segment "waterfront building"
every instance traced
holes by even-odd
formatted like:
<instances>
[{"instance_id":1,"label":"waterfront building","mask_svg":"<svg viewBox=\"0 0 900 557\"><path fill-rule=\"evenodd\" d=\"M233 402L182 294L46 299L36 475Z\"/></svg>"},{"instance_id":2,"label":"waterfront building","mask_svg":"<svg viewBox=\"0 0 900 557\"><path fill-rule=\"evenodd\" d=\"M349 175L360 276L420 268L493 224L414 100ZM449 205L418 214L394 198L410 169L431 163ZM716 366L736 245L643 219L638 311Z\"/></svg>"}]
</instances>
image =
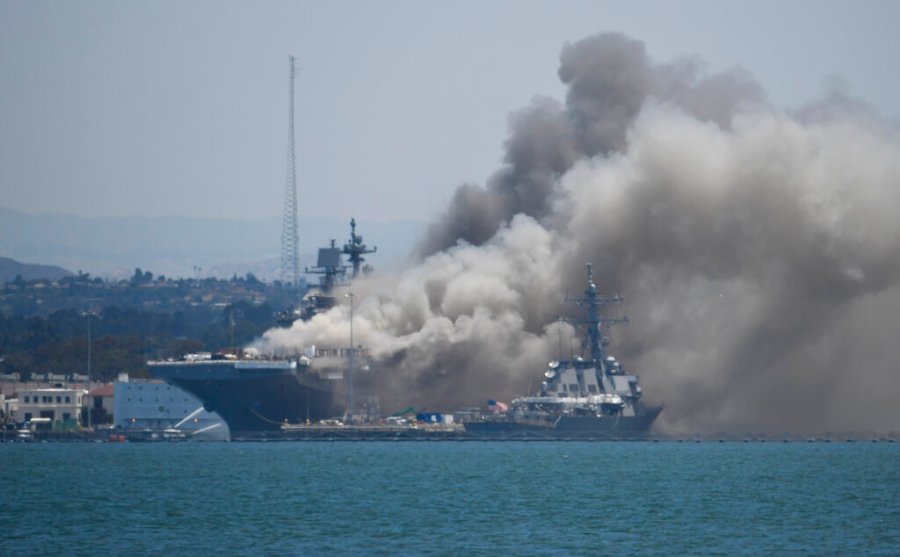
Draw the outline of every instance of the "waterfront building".
<instances>
[{"instance_id":1,"label":"waterfront building","mask_svg":"<svg viewBox=\"0 0 900 557\"><path fill-rule=\"evenodd\" d=\"M114 390L112 382L88 391L86 399L86 407L90 408L92 413L92 422L95 426L101 423L111 423L114 416Z\"/></svg>"},{"instance_id":2,"label":"waterfront building","mask_svg":"<svg viewBox=\"0 0 900 557\"><path fill-rule=\"evenodd\" d=\"M60 429L73 428L77 426L86 391L82 389L66 388L40 388L36 389L23 390L18 393L18 407L12 414L14 421L21 423L37 418L51 421L53 429Z\"/></svg>"}]
</instances>

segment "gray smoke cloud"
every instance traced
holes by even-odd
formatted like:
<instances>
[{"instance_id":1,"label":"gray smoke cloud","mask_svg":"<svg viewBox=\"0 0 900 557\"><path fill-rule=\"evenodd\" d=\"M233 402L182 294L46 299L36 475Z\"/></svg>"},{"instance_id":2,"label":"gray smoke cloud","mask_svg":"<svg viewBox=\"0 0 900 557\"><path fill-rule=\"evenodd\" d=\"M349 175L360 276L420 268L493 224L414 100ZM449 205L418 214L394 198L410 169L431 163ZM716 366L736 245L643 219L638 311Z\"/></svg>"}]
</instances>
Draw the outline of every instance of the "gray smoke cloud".
<instances>
[{"instance_id":1,"label":"gray smoke cloud","mask_svg":"<svg viewBox=\"0 0 900 557\"><path fill-rule=\"evenodd\" d=\"M611 330L611 351L641 375L647 398L667 404L659 426L680 431L756 428L774 431L899 430L900 344L894 341L900 314L900 139L895 126L836 87L821 100L791 114L770 106L760 85L739 68L710 75L696 58L655 64L639 42L619 34L602 34L563 47L558 76L569 87L565 105L543 98L511 116L504 166L484 186L461 185L445 215L434 223L420 247L418 263L400 274L356 282L355 335L384 366L384 375L399 400L449 409L523 393L536 385L545 361L579 346L575 331L555 319L568 311L561 294L583 289L585 262L594 262L601 291L624 294L631 324ZM347 344L348 308L343 306L286 330L270 330L259 343L264 350L291 351L312 344L338 346Z\"/></svg>"},{"instance_id":2,"label":"gray smoke cloud","mask_svg":"<svg viewBox=\"0 0 900 557\"><path fill-rule=\"evenodd\" d=\"M564 46L560 58L559 77L569 88L564 106L552 99L538 98L527 108L514 113L510 118L510 137L507 141L503 168L490 178L486 188L468 185L458 189L444 217L432 225L419 249L420 256L448 248L461 239L474 244L481 244L491 238L501 225L520 212L542 220L552 215L553 200L558 196L559 178L579 160L623 151L626 147L627 133L638 114L649 99L660 99L681 107L698 118L728 128L733 114L738 107L764 100L762 88L740 69L705 77L702 61L686 58L666 64L653 64L642 43L617 33L607 33Z\"/></svg>"}]
</instances>

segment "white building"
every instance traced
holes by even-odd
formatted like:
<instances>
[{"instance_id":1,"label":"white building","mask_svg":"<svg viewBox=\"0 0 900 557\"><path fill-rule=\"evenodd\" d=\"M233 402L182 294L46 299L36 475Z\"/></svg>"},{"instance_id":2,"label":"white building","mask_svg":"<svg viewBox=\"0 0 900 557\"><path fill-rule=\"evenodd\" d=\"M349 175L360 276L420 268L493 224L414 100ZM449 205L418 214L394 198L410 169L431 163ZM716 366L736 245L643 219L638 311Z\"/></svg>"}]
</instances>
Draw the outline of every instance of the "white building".
<instances>
[{"instance_id":1,"label":"white building","mask_svg":"<svg viewBox=\"0 0 900 557\"><path fill-rule=\"evenodd\" d=\"M51 420L55 425L58 421L66 427L74 427L78 422L86 391L82 389L60 388L40 388L20 391L18 395L18 407L13 413L13 419L18 422L27 422L34 418L43 418Z\"/></svg>"},{"instance_id":2,"label":"white building","mask_svg":"<svg viewBox=\"0 0 900 557\"><path fill-rule=\"evenodd\" d=\"M202 402L190 394L176 387L157 380L129 380L128 374L121 374L118 381L113 384L114 418L114 426L118 429L156 430L174 427L191 435L195 434L206 439L229 439L229 433L227 426L217 414L208 412L203 409Z\"/></svg>"},{"instance_id":3,"label":"white building","mask_svg":"<svg viewBox=\"0 0 900 557\"><path fill-rule=\"evenodd\" d=\"M14 422L13 414L18 410L18 398L6 398L6 394L0 393L0 411L2 411L2 423Z\"/></svg>"}]
</instances>

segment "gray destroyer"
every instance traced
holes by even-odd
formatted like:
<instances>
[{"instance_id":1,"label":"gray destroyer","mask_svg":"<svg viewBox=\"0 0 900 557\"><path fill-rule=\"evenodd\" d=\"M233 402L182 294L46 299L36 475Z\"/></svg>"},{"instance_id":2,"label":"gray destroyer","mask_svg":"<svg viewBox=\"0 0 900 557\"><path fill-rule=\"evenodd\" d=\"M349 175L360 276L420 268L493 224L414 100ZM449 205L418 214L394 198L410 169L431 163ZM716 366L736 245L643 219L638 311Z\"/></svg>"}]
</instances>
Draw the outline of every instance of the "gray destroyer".
<instances>
[{"instance_id":1,"label":"gray destroyer","mask_svg":"<svg viewBox=\"0 0 900 557\"><path fill-rule=\"evenodd\" d=\"M494 412L483 416L480 420L468 421L463 425L469 434L481 437L500 439L640 439L648 437L650 428L661 411L662 406L649 406L644 403L638 376L626 371L619 361L603 351L609 340L601 335L601 326L627 320L627 318L604 318L599 311L604 306L622 301L621 296L605 296L598 294L593 279L591 264L587 265L588 284L582 298L565 298L586 310L587 318L583 323L587 332L582 345L590 350L590 358L575 357L570 360L551 361L544 373L539 394L517 398L508 405L498 403L494 405Z\"/></svg>"}]
</instances>

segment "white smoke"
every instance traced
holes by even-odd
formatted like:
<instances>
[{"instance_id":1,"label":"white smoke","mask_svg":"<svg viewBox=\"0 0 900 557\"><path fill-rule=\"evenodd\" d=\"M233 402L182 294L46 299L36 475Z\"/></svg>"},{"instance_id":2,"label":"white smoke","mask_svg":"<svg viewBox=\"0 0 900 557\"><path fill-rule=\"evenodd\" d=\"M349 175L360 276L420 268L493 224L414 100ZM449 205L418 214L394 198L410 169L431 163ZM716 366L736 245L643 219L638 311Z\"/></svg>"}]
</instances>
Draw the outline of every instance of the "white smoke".
<instances>
[{"instance_id":1,"label":"white smoke","mask_svg":"<svg viewBox=\"0 0 900 557\"><path fill-rule=\"evenodd\" d=\"M648 399L667 403L660 424L681 430L756 427L773 430L900 429L900 407L893 402L900 393L900 346L891 338L900 321L900 141L895 127L858 102L837 93L792 115L769 106L760 86L739 69L707 77L696 60L654 65L638 42L612 33L565 46L559 75L570 87L565 108L544 98L513 117L505 167L484 187L462 186L445 216L432 227L417 264L399 274L355 283L354 341L369 348L398 397L449 409L526 392L537 383L545 361L572 347L573 330L555 320L566 311L562 293L584 288L584 263L594 262L601 291L624 294L631 325L613 330L611 351L641 375ZM347 304L287 330L271 330L259 341L264 351L297 351L308 345L346 346L350 340Z\"/></svg>"},{"instance_id":2,"label":"white smoke","mask_svg":"<svg viewBox=\"0 0 900 557\"><path fill-rule=\"evenodd\" d=\"M557 268L561 253L555 236L531 218L520 214L487 243L478 247L463 243L431 256L397 276L358 281L353 287L355 299L353 322L354 344L369 348L373 360L391 363L381 379L402 399L420 404L477 404L481 398L525 390L535 379L535 363L545 361L548 351L546 330L567 327L561 324L548 325L532 316L559 313L558 297L547 292L560 292L562 286ZM295 353L308 345L348 347L349 341L350 307L348 303L306 321L298 321L289 329L273 329L264 334L262 350L276 353Z\"/></svg>"}]
</instances>

